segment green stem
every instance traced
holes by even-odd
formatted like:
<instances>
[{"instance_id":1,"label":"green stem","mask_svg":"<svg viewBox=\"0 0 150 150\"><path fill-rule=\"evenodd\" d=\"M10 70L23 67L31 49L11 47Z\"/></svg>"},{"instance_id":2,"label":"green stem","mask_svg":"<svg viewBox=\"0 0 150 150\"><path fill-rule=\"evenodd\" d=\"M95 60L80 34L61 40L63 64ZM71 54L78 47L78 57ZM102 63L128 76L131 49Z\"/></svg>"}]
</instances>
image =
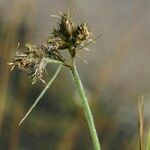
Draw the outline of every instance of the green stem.
<instances>
[{"instance_id":1,"label":"green stem","mask_svg":"<svg viewBox=\"0 0 150 150\"><path fill-rule=\"evenodd\" d=\"M90 106L89 106L87 98L85 94L83 86L78 73L75 63L75 61L73 58L73 67L72 71L73 77L75 81L78 91L80 96L83 109L85 115L87 120L88 125L91 135L93 141L94 149L95 150L100 150L100 144L98 138L97 132L95 126L94 121L91 110L90 111Z\"/></svg>"},{"instance_id":2,"label":"green stem","mask_svg":"<svg viewBox=\"0 0 150 150\"><path fill-rule=\"evenodd\" d=\"M150 129L148 133L147 144L147 149L145 150L150 150Z\"/></svg>"},{"instance_id":3,"label":"green stem","mask_svg":"<svg viewBox=\"0 0 150 150\"><path fill-rule=\"evenodd\" d=\"M21 120L19 124L20 126L23 122L28 116L37 104L40 100L51 85L56 78L61 69L63 65L61 64L58 68L54 75L53 76L49 81L48 83L37 98L33 104L25 115Z\"/></svg>"}]
</instances>

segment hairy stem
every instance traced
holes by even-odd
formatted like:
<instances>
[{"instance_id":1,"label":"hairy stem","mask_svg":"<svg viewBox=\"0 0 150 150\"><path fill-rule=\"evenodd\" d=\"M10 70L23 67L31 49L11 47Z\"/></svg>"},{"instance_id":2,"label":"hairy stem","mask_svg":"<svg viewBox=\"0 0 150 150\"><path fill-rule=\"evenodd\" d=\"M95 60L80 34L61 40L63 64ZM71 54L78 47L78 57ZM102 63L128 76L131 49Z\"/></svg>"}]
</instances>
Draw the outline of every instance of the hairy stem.
<instances>
[{"instance_id":1,"label":"hairy stem","mask_svg":"<svg viewBox=\"0 0 150 150\"><path fill-rule=\"evenodd\" d=\"M33 104L25 115L21 120L19 124L20 126L23 122L28 116L37 104L46 92L56 78L60 71L63 65L61 64L58 68L54 75L53 76L49 81L48 83L37 98Z\"/></svg>"},{"instance_id":2,"label":"hairy stem","mask_svg":"<svg viewBox=\"0 0 150 150\"><path fill-rule=\"evenodd\" d=\"M88 125L91 135L93 141L94 149L95 150L100 150L100 144L98 138L97 132L95 126L94 121L91 110L90 111L90 106L89 106L87 98L85 94L83 86L78 73L75 63L75 61L73 58L73 67L72 71L73 77L75 81L78 91L78 92L80 96L83 109L85 115L87 120Z\"/></svg>"}]
</instances>

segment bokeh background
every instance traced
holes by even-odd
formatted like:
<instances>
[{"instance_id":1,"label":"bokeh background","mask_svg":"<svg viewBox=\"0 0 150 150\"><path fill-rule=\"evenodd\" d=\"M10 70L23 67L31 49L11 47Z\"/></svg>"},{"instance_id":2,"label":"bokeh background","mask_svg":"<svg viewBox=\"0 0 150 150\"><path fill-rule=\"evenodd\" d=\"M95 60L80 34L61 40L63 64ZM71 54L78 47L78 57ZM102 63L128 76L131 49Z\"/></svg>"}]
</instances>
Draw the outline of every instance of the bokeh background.
<instances>
[{"instance_id":1,"label":"bokeh background","mask_svg":"<svg viewBox=\"0 0 150 150\"><path fill-rule=\"evenodd\" d=\"M77 60L77 64L84 86L86 90L94 117L96 126L103 150L134 150L138 149L138 140L137 95L143 94L145 107L144 114L145 124L144 129L145 133L144 138L146 144L147 132L149 128L150 110L150 17L150 0L55 0L0 0L0 150L93 150L90 136L77 93L69 71L64 68L55 82L42 99L21 127L18 127L18 123L44 87L44 83L38 82L33 86L25 73L17 70L11 72L7 62L10 62L15 54L18 41L22 45L28 42L39 45L45 41L50 34L52 27L56 25L57 19L50 16L53 14L58 15L60 11L64 11L70 8L76 22L84 21L88 21L94 37L102 33L102 37L96 41L96 43L89 46L91 52L81 51L80 56L87 60L88 65L83 62L79 57ZM55 71L57 66L49 65L48 74L46 77L47 82Z\"/></svg>"}]
</instances>

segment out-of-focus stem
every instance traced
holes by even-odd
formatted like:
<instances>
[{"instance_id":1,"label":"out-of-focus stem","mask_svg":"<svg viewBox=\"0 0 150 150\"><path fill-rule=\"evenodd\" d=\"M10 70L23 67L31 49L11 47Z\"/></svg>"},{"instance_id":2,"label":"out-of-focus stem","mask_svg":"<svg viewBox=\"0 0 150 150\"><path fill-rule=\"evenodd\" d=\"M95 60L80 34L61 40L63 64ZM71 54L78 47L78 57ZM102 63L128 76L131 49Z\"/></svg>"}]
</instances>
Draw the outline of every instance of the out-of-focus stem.
<instances>
[{"instance_id":1,"label":"out-of-focus stem","mask_svg":"<svg viewBox=\"0 0 150 150\"><path fill-rule=\"evenodd\" d=\"M144 150L144 142L143 144L144 138L144 96L142 95L140 96L138 96L138 111L139 125L139 150Z\"/></svg>"}]
</instances>

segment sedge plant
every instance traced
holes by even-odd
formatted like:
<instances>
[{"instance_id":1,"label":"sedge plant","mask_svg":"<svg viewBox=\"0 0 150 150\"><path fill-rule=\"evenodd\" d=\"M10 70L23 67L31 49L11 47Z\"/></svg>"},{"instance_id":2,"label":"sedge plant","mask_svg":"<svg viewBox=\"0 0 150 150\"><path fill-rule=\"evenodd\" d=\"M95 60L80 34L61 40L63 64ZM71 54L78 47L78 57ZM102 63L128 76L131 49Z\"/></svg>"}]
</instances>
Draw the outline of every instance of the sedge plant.
<instances>
[{"instance_id":1,"label":"sedge plant","mask_svg":"<svg viewBox=\"0 0 150 150\"><path fill-rule=\"evenodd\" d=\"M8 64L12 66L12 70L16 67L28 73L30 79L32 79L32 83L34 84L37 80L41 80L42 82L46 83L43 78L43 75L46 70L46 67L48 63L54 63L59 65L59 66L56 72L50 80L37 98L34 103L22 119L19 124L20 126L27 117L40 100L56 78L60 71L64 66L68 68L69 69L71 73L77 88L79 95L81 99L82 108L85 115L90 132L93 143L94 150L100 150L100 145L97 133L95 126L93 117L82 83L79 75L77 70L76 63L75 61L78 54L82 49L88 49L85 47L96 40L91 38L91 33L89 30L89 26L87 23L83 23L76 25L73 21L69 11L68 11L64 13L60 13L60 14L61 15L56 17L59 18L56 28L53 29L52 32L45 43L38 47L35 45L30 44L26 44L24 49L20 51L17 51L13 61ZM70 57L68 58L64 57L62 52L64 51L68 51Z\"/></svg>"}]
</instances>

